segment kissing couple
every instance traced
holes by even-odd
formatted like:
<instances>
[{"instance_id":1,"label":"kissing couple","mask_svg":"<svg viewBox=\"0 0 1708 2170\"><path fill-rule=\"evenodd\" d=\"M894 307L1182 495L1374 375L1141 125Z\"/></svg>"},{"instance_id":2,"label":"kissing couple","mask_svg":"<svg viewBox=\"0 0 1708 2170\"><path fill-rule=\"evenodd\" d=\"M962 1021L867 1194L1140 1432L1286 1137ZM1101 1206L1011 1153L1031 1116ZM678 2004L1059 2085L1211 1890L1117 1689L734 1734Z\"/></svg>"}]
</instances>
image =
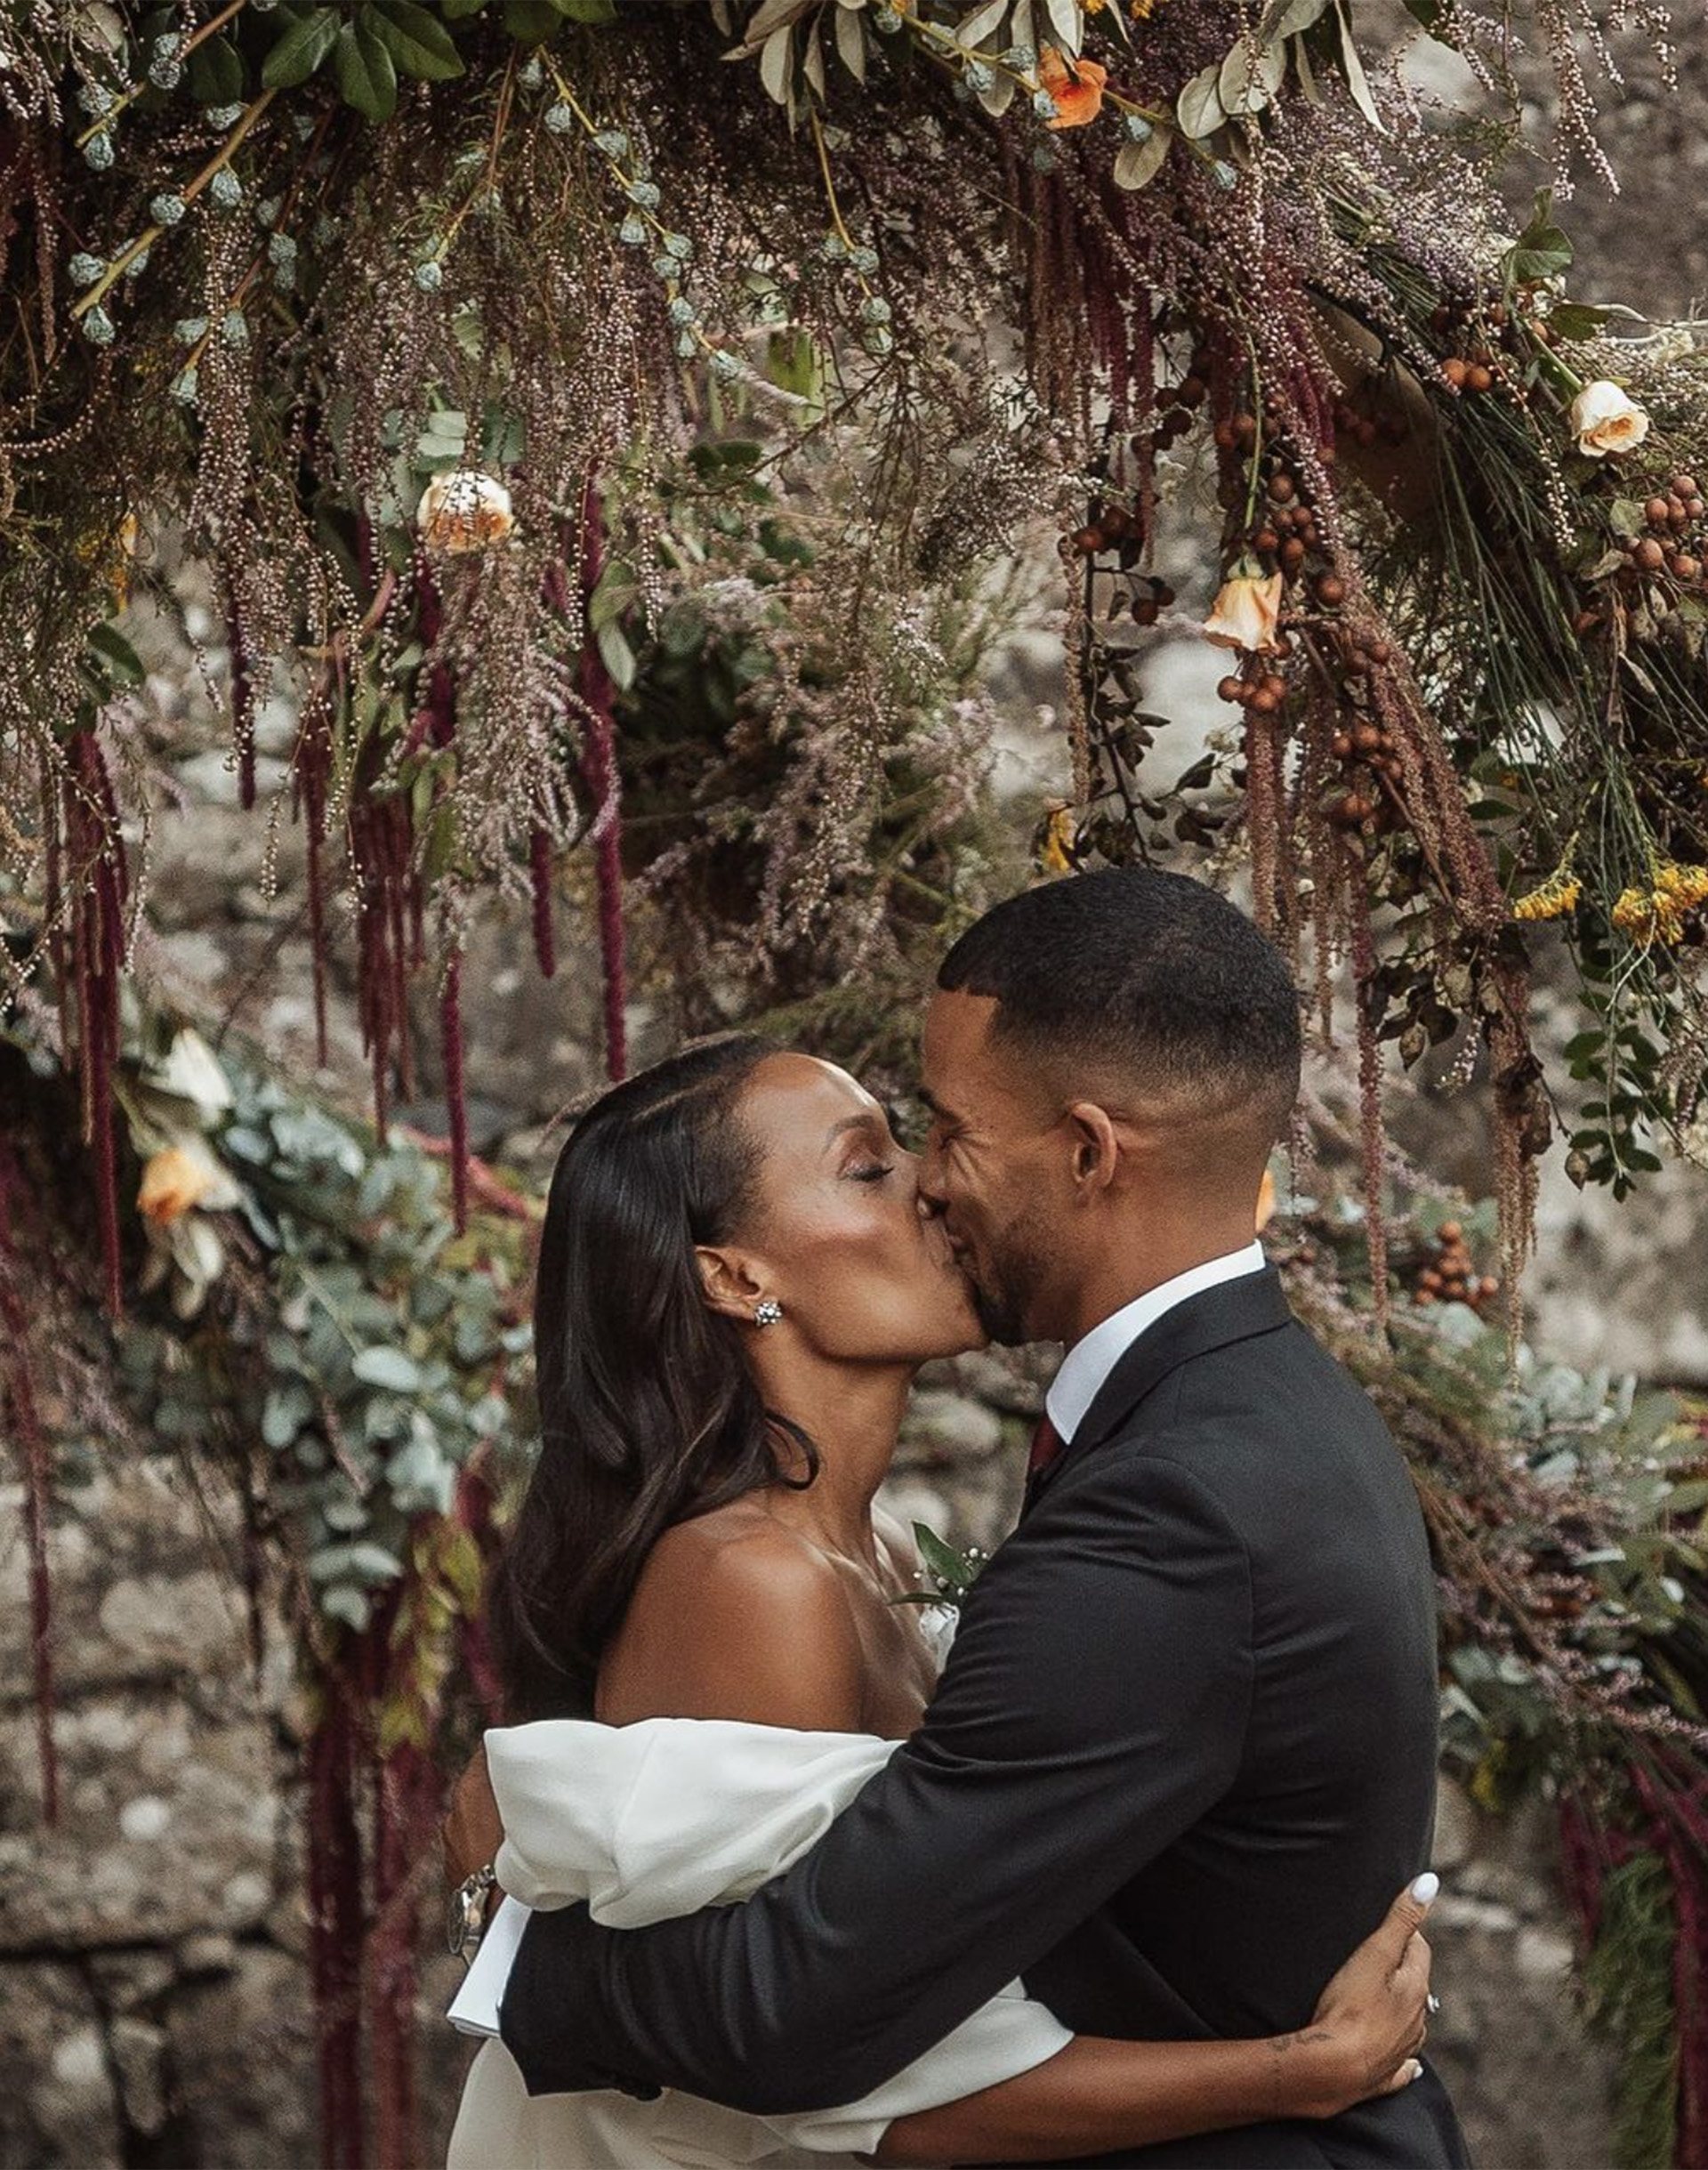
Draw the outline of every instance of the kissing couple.
<instances>
[{"instance_id":1,"label":"kissing couple","mask_svg":"<svg viewBox=\"0 0 1708 2170\"><path fill-rule=\"evenodd\" d=\"M1136 868L1063 878L998 905L948 951L923 1026L924 1150L903 1150L876 1100L840 1069L745 1036L697 1045L608 1093L576 1126L555 1168L535 1307L542 1448L495 1583L492 1613L511 1716L462 1779L446 1836L453 1876L504 1894L451 2013L487 2039L471 2070L450 2150L451 2170L654 2170L666 2165L1094 2163L1247 2170L1454 2170L1469 2160L1446 2091L1419 2054L1425 2029L1438 1696L1434 1585L1419 1507L1403 1459L1371 1401L1295 1319L1253 1233L1260 1186L1300 1085L1300 1005L1279 954L1230 902L1187 877ZM906 1598L922 1581L908 1538L875 1506L917 1367L991 1342L1066 1344L1033 1452L1021 1520L967 1593L945 1659Z\"/></svg>"}]
</instances>

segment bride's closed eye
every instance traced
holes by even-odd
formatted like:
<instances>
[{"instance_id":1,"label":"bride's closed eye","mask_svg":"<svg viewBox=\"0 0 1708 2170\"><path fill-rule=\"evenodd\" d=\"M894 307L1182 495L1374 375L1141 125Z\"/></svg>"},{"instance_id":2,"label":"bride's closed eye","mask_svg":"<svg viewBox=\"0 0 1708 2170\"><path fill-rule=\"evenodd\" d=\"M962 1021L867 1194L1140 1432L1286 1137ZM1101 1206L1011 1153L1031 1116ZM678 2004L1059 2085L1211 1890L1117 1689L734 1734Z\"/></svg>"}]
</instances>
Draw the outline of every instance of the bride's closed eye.
<instances>
[{"instance_id":1,"label":"bride's closed eye","mask_svg":"<svg viewBox=\"0 0 1708 2170\"><path fill-rule=\"evenodd\" d=\"M881 1164L874 1162L856 1165L844 1171L845 1177L850 1180L874 1184L895 1172L895 1163Z\"/></svg>"}]
</instances>

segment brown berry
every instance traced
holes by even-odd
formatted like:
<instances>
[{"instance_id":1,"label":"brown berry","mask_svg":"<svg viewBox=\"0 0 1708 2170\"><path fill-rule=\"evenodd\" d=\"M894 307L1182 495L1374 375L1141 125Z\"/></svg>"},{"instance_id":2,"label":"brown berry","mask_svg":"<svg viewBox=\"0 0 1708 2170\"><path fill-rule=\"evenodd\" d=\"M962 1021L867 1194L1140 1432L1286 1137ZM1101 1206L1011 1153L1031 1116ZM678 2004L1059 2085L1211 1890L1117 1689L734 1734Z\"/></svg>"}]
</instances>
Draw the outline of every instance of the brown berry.
<instances>
[{"instance_id":1,"label":"brown berry","mask_svg":"<svg viewBox=\"0 0 1708 2170\"><path fill-rule=\"evenodd\" d=\"M1474 393L1484 394L1492 390L1494 381L1492 370L1484 363L1475 363L1468 368L1464 381L1466 389Z\"/></svg>"},{"instance_id":2,"label":"brown berry","mask_svg":"<svg viewBox=\"0 0 1708 2170\"><path fill-rule=\"evenodd\" d=\"M1296 486L1292 478L1285 472L1277 472L1269 483L1268 494L1272 503L1285 504L1291 502L1296 495Z\"/></svg>"},{"instance_id":3,"label":"brown berry","mask_svg":"<svg viewBox=\"0 0 1708 2170\"><path fill-rule=\"evenodd\" d=\"M1297 536L1293 536L1282 545L1279 553L1280 561L1284 568L1289 571L1296 571L1304 561L1307 553L1306 543Z\"/></svg>"},{"instance_id":4,"label":"brown berry","mask_svg":"<svg viewBox=\"0 0 1708 2170\"><path fill-rule=\"evenodd\" d=\"M1265 686L1258 689L1251 697L1247 705L1251 713L1265 716L1271 715L1278 712L1282 705L1281 700Z\"/></svg>"},{"instance_id":5,"label":"brown berry","mask_svg":"<svg viewBox=\"0 0 1708 2170\"><path fill-rule=\"evenodd\" d=\"M1344 602L1347 593L1345 584L1337 575L1325 574L1316 582L1316 593L1318 602L1325 609L1336 609Z\"/></svg>"},{"instance_id":6,"label":"brown berry","mask_svg":"<svg viewBox=\"0 0 1708 2170\"><path fill-rule=\"evenodd\" d=\"M1351 736L1344 731L1335 732L1332 741L1332 750L1336 760L1344 762L1349 759L1354 750L1354 743Z\"/></svg>"},{"instance_id":7,"label":"brown berry","mask_svg":"<svg viewBox=\"0 0 1708 2170\"><path fill-rule=\"evenodd\" d=\"M1673 559L1672 569L1675 577L1682 583L1694 583L1701 577L1702 569L1700 561L1688 553L1678 553Z\"/></svg>"},{"instance_id":8,"label":"brown berry","mask_svg":"<svg viewBox=\"0 0 1708 2170\"><path fill-rule=\"evenodd\" d=\"M1102 531L1097 527L1086 526L1076 531L1073 537L1073 543L1076 549L1083 554L1094 555L1100 552L1103 545Z\"/></svg>"},{"instance_id":9,"label":"brown berry","mask_svg":"<svg viewBox=\"0 0 1708 2170\"><path fill-rule=\"evenodd\" d=\"M1653 537L1646 537L1638 542L1633 554L1639 567L1647 571L1656 571L1664 568L1665 553L1661 544Z\"/></svg>"},{"instance_id":10,"label":"brown berry","mask_svg":"<svg viewBox=\"0 0 1708 2170\"><path fill-rule=\"evenodd\" d=\"M1218 697L1225 702L1235 703L1243 700L1246 690L1243 681L1229 674L1221 679L1216 689Z\"/></svg>"},{"instance_id":11,"label":"brown berry","mask_svg":"<svg viewBox=\"0 0 1708 2170\"><path fill-rule=\"evenodd\" d=\"M1463 390L1466 384L1469 373L1469 365L1460 357L1453 356L1446 359L1441 365L1441 372L1447 383L1456 390Z\"/></svg>"},{"instance_id":12,"label":"brown berry","mask_svg":"<svg viewBox=\"0 0 1708 2170\"><path fill-rule=\"evenodd\" d=\"M1648 500L1644 508L1645 520L1649 526L1658 528L1667 523L1669 510L1668 501L1663 496L1656 496Z\"/></svg>"},{"instance_id":13,"label":"brown berry","mask_svg":"<svg viewBox=\"0 0 1708 2170\"><path fill-rule=\"evenodd\" d=\"M1680 472L1672 476L1669 486L1672 492L1682 499L1688 499L1698 496L1698 487L1696 479L1689 472Z\"/></svg>"},{"instance_id":14,"label":"brown berry","mask_svg":"<svg viewBox=\"0 0 1708 2170\"><path fill-rule=\"evenodd\" d=\"M1275 553L1280 546L1280 537L1274 526L1264 526L1253 536L1253 547L1261 553Z\"/></svg>"}]
</instances>

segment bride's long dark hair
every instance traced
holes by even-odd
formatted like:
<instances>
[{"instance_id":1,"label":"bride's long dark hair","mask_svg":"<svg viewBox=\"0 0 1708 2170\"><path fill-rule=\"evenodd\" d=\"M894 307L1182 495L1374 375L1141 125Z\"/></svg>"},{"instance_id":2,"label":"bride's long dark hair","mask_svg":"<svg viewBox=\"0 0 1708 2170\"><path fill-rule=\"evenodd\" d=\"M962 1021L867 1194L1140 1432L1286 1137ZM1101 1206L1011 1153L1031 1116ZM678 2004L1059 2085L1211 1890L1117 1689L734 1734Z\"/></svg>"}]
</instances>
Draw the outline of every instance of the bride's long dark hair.
<instances>
[{"instance_id":1,"label":"bride's long dark hair","mask_svg":"<svg viewBox=\"0 0 1708 2170\"><path fill-rule=\"evenodd\" d=\"M611 1090L582 1117L557 1160L540 1250L534 1317L541 1438L539 1455L492 1588L491 1619L510 1722L590 1714L600 1652L622 1617L649 1551L666 1528L777 1481L810 1481L817 1464L809 1441L780 1439L743 1355L741 1328L706 1305L695 1247L728 1240L751 1204L761 1151L737 1120L737 1102L754 1068L775 1049L758 1037L734 1034L692 1048ZM783 1453L795 1468L805 1453L806 1479L785 1476Z\"/></svg>"}]
</instances>

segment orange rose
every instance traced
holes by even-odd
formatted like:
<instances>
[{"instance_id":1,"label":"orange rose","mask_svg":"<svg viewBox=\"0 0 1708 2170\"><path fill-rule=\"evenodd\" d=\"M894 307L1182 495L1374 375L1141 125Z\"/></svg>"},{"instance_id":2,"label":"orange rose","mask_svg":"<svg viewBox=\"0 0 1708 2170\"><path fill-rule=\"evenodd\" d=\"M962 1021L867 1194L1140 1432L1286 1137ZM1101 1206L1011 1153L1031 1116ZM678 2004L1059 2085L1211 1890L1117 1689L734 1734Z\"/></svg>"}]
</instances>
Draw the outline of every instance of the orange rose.
<instances>
[{"instance_id":1,"label":"orange rose","mask_svg":"<svg viewBox=\"0 0 1708 2170\"><path fill-rule=\"evenodd\" d=\"M1082 58L1068 60L1055 47L1044 46L1040 53L1039 77L1041 87L1048 93L1055 108L1055 117L1046 125L1057 130L1089 125L1100 113L1108 70L1099 63Z\"/></svg>"},{"instance_id":2,"label":"orange rose","mask_svg":"<svg viewBox=\"0 0 1708 2170\"><path fill-rule=\"evenodd\" d=\"M168 1225L193 1208L218 1185L219 1171L209 1158L175 1145L155 1153L145 1165L137 1203L143 1216L159 1226Z\"/></svg>"}]
</instances>

